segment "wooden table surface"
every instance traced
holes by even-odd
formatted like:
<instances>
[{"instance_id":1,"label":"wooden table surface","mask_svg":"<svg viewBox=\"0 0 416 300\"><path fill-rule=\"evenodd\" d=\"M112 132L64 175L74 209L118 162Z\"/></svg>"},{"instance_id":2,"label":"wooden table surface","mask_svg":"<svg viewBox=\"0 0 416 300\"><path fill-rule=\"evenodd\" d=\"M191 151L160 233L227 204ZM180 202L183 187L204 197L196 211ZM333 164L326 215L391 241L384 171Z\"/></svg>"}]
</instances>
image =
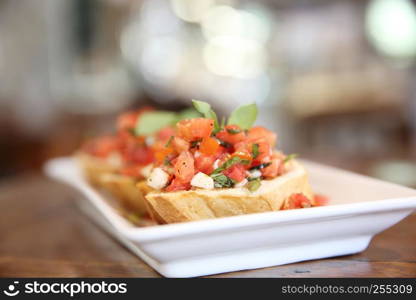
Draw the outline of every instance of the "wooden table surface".
<instances>
[{"instance_id":1,"label":"wooden table surface","mask_svg":"<svg viewBox=\"0 0 416 300\"><path fill-rule=\"evenodd\" d=\"M0 276L5 277L157 277L161 276L99 228L80 212L75 202L76 194L70 188L49 180L42 176L33 174L0 181ZM213 277L416 277L416 215L411 215L403 221L375 237L367 250L360 254L299 263L275 267L217 275Z\"/></svg>"}]
</instances>

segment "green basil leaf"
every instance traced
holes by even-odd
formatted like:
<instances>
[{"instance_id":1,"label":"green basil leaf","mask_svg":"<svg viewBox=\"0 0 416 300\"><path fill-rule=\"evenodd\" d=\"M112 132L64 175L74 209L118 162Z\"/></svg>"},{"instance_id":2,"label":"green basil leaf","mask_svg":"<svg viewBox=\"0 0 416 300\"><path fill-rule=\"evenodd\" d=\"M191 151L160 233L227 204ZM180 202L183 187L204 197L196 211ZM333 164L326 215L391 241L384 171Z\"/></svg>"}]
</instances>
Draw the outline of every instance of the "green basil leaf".
<instances>
[{"instance_id":1,"label":"green basil leaf","mask_svg":"<svg viewBox=\"0 0 416 300\"><path fill-rule=\"evenodd\" d=\"M241 160L241 158L236 156L231 158L225 162L219 167L212 172L211 175L213 175L218 174L234 165L234 164L239 163L247 164L250 162L247 160Z\"/></svg>"},{"instance_id":2,"label":"green basil leaf","mask_svg":"<svg viewBox=\"0 0 416 300\"><path fill-rule=\"evenodd\" d=\"M209 104L205 102L196 100L192 100L192 101L194 108L206 118L215 120L214 121L214 133L216 133L221 130L221 127L219 125L217 116L215 112L214 112Z\"/></svg>"},{"instance_id":3,"label":"green basil leaf","mask_svg":"<svg viewBox=\"0 0 416 300\"><path fill-rule=\"evenodd\" d=\"M165 147L169 147L171 145L172 141L174 138L174 136L170 136L170 137L166 144L165 143Z\"/></svg>"},{"instance_id":4,"label":"green basil leaf","mask_svg":"<svg viewBox=\"0 0 416 300\"><path fill-rule=\"evenodd\" d=\"M249 181L246 185L247 189L252 192L253 192L259 189L261 185L261 182L259 178L254 179L256 180Z\"/></svg>"},{"instance_id":5,"label":"green basil leaf","mask_svg":"<svg viewBox=\"0 0 416 300\"><path fill-rule=\"evenodd\" d=\"M246 105L238 107L237 109L232 112L228 120L227 125L237 125L243 129L250 129L256 120L258 111L257 106L254 102L253 104Z\"/></svg>"},{"instance_id":6,"label":"green basil leaf","mask_svg":"<svg viewBox=\"0 0 416 300\"><path fill-rule=\"evenodd\" d=\"M243 131L236 129L229 128L225 130L227 131L227 132L233 135L237 134Z\"/></svg>"},{"instance_id":7,"label":"green basil leaf","mask_svg":"<svg viewBox=\"0 0 416 300\"><path fill-rule=\"evenodd\" d=\"M286 163L295 158L298 157L298 154L291 154L287 155L283 161L283 163Z\"/></svg>"},{"instance_id":8,"label":"green basil leaf","mask_svg":"<svg viewBox=\"0 0 416 300\"><path fill-rule=\"evenodd\" d=\"M235 183L234 180L223 174L214 174L216 175L211 175L214 181L214 186L218 188L222 188L226 187L228 188L233 187Z\"/></svg>"},{"instance_id":9,"label":"green basil leaf","mask_svg":"<svg viewBox=\"0 0 416 300\"><path fill-rule=\"evenodd\" d=\"M193 108L188 108L181 111L177 114L177 121L180 121L186 119L190 119L202 117L202 114L195 109Z\"/></svg>"},{"instance_id":10,"label":"green basil leaf","mask_svg":"<svg viewBox=\"0 0 416 300\"><path fill-rule=\"evenodd\" d=\"M159 130L167 126L171 125L175 123L177 119L177 115L173 112L163 111L154 111L148 112L142 114L137 123L135 129L135 135L150 135L155 133Z\"/></svg>"},{"instance_id":11,"label":"green basil leaf","mask_svg":"<svg viewBox=\"0 0 416 300\"><path fill-rule=\"evenodd\" d=\"M252 146L252 150L253 158L257 158L260 153L259 150L259 145L257 144L253 144Z\"/></svg>"},{"instance_id":12,"label":"green basil leaf","mask_svg":"<svg viewBox=\"0 0 416 300\"><path fill-rule=\"evenodd\" d=\"M197 139L199 140L192 141L190 145L190 148L196 148L202 140L203 139Z\"/></svg>"}]
</instances>

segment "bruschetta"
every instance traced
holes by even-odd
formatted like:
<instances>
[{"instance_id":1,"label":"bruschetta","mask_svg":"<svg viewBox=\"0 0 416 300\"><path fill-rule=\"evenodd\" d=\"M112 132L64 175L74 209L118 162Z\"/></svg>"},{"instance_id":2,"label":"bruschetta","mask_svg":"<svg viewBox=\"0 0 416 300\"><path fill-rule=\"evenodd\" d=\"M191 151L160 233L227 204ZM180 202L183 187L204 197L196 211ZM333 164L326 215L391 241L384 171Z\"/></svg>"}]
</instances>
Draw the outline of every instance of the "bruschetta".
<instances>
[{"instance_id":1,"label":"bruschetta","mask_svg":"<svg viewBox=\"0 0 416 300\"><path fill-rule=\"evenodd\" d=\"M215 113L207 103L193 100L195 108L205 117L181 120L177 123L175 132L164 145L155 151L156 160L146 182L139 183L137 187L145 197L148 208L155 220L162 223L173 223L253 213L314 206L314 196L308 180L308 176L303 166L290 155L286 155L276 150L276 134L263 127L253 125L257 115L257 107L253 104L240 107L232 113L226 124L219 124Z\"/></svg>"}]
</instances>

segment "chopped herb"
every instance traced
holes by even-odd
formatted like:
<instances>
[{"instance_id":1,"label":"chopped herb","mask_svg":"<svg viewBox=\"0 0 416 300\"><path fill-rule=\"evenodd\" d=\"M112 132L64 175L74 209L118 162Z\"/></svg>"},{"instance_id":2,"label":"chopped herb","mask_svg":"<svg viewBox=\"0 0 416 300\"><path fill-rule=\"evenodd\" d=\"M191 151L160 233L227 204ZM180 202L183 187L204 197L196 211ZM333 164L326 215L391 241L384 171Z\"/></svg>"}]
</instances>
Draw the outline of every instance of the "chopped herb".
<instances>
[{"instance_id":1,"label":"chopped herb","mask_svg":"<svg viewBox=\"0 0 416 300\"><path fill-rule=\"evenodd\" d=\"M135 128L129 128L128 131L131 135L135 135Z\"/></svg>"},{"instance_id":2,"label":"chopped herb","mask_svg":"<svg viewBox=\"0 0 416 300\"><path fill-rule=\"evenodd\" d=\"M229 143L224 141L217 138L216 138L220 145L226 148L229 148L233 146Z\"/></svg>"},{"instance_id":3,"label":"chopped herb","mask_svg":"<svg viewBox=\"0 0 416 300\"><path fill-rule=\"evenodd\" d=\"M236 129L229 128L225 130L230 134L234 134L233 135L243 132L241 130L237 129Z\"/></svg>"},{"instance_id":4,"label":"chopped herb","mask_svg":"<svg viewBox=\"0 0 416 300\"><path fill-rule=\"evenodd\" d=\"M196 148L198 145L202 140L203 139L197 139L199 140L192 141L190 145L190 148Z\"/></svg>"},{"instance_id":5,"label":"chopped herb","mask_svg":"<svg viewBox=\"0 0 416 300\"><path fill-rule=\"evenodd\" d=\"M172 164L169 158L167 157L165 157L164 161L164 165L167 166L171 166Z\"/></svg>"},{"instance_id":6,"label":"chopped herb","mask_svg":"<svg viewBox=\"0 0 416 300\"><path fill-rule=\"evenodd\" d=\"M259 170L267 167L272 164L270 163L272 162L267 162L269 163L265 163L255 166L254 166L249 169L250 171L255 170Z\"/></svg>"},{"instance_id":7,"label":"chopped herb","mask_svg":"<svg viewBox=\"0 0 416 300\"><path fill-rule=\"evenodd\" d=\"M248 160L243 160L239 157L235 156L236 157L233 157L228 160L219 167L214 170L211 174L211 175L215 175L218 174L234 165L235 164L240 163L244 164L248 164L251 162Z\"/></svg>"},{"instance_id":8,"label":"chopped herb","mask_svg":"<svg viewBox=\"0 0 416 300\"><path fill-rule=\"evenodd\" d=\"M253 144L252 146L252 150L253 158L257 158L260 153L259 152L259 145L257 144Z\"/></svg>"},{"instance_id":9,"label":"chopped herb","mask_svg":"<svg viewBox=\"0 0 416 300\"><path fill-rule=\"evenodd\" d=\"M165 147L170 147L171 144L173 139L174 139L174 136L170 136L170 137L166 144L165 143Z\"/></svg>"},{"instance_id":10,"label":"chopped herb","mask_svg":"<svg viewBox=\"0 0 416 300\"><path fill-rule=\"evenodd\" d=\"M220 173L220 174L211 175L211 176L214 181L214 186L218 188L222 188L227 187L229 188L234 186L235 185L235 181L225 175Z\"/></svg>"},{"instance_id":11,"label":"chopped herb","mask_svg":"<svg viewBox=\"0 0 416 300\"><path fill-rule=\"evenodd\" d=\"M241 106L232 112L228 120L227 125L232 125L230 124L237 125L243 129L250 129L256 120L258 111L257 106L254 102L252 104Z\"/></svg>"},{"instance_id":12,"label":"chopped herb","mask_svg":"<svg viewBox=\"0 0 416 300\"><path fill-rule=\"evenodd\" d=\"M291 154L287 155L283 161L283 163L286 163L295 158L298 157L298 154Z\"/></svg>"},{"instance_id":13,"label":"chopped herb","mask_svg":"<svg viewBox=\"0 0 416 300\"><path fill-rule=\"evenodd\" d=\"M261 183L260 178L256 178L256 179L249 181L246 185L247 189L251 191L252 192L256 191L257 190L258 190L261 185Z\"/></svg>"}]
</instances>

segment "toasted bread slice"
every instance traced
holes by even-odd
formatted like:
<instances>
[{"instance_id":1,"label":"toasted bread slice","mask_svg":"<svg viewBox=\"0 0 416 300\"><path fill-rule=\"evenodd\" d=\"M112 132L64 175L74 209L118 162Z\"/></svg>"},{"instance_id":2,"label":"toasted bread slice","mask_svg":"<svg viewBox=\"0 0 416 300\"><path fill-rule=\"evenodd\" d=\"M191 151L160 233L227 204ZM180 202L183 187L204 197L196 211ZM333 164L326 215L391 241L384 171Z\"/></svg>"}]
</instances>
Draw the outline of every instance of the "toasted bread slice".
<instances>
[{"instance_id":1,"label":"toasted bread slice","mask_svg":"<svg viewBox=\"0 0 416 300\"><path fill-rule=\"evenodd\" d=\"M143 215L147 213L147 209L144 197L142 193L136 186L138 181L128 176L111 173L101 174L100 181L100 186L104 189L112 194L120 203L123 206L127 209L139 215Z\"/></svg>"},{"instance_id":2,"label":"toasted bread slice","mask_svg":"<svg viewBox=\"0 0 416 300\"><path fill-rule=\"evenodd\" d=\"M83 169L88 181L97 187L106 190L118 200L122 206L139 215L143 215L147 213L147 207L143 195L139 189L137 189L136 185L138 181L128 176L117 174L119 168L116 164L112 164L103 159L97 158L84 153L82 153L75 156Z\"/></svg>"},{"instance_id":3,"label":"toasted bread slice","mask_svg":"<svg viewBox=\"0 0 416 300\"><path fill-rule=\"evenodd\" d=\"M156 220L162 221L165 223L171 223L191 221L213 218L245 214L280 210L285 200L295 193L302 193L311 200L313 196L311 188L309 184L306 170L296 161L292 160L288 165L288 172L272 180L263 180L259 189L253 193L244 188L218 189L211 190L201 189L174 192L148 191L149 187L142 183L137 186L145 194L145 198L153 214L157 216Z\"/></svg>"}]
</instances>

